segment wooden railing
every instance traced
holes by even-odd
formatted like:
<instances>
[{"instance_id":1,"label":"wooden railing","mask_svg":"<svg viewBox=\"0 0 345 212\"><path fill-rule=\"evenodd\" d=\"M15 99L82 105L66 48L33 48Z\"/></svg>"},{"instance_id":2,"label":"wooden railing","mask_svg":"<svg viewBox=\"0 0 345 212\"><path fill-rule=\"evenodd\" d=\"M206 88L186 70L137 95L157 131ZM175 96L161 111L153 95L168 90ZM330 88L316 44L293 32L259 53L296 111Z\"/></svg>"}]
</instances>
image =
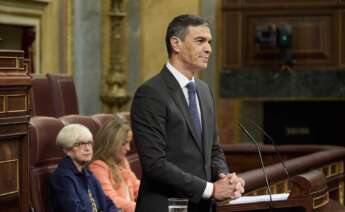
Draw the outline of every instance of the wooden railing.
<instances>
[{"instance_id":1,"label":"wooden railing","mask_svg":"<svg viewBox=\"0 0 345 212\"><path fill-rule=\"evenodd\" d=\"M321 173L325 180L325 185L326 191L312 197L311 201L312 206L310 210L320 208L328 203L328 199L332 199L344 206L344 168L345 148L341 147L331 146L309 145L305 146L301 145L296 145L278 146L279 150L289 174L291 180L289 180L287 175L284 170L282 163L277 159L275 149L269 145L262 145L260 148L262 152L264 160L267 163L265 168L267 173L272 193L293 192L296 181L296 176L313 171L317 171ZM256 148L245 144L238 145L227 145L223 147L228 164L231 168L231 171L237 172L246 182L246 191L245 195L255 195L268 194L268 190L266 184L264 175L259 160ZM236 170L237 167L241 167L240 170Z\"/></svg>"}]
</instances>

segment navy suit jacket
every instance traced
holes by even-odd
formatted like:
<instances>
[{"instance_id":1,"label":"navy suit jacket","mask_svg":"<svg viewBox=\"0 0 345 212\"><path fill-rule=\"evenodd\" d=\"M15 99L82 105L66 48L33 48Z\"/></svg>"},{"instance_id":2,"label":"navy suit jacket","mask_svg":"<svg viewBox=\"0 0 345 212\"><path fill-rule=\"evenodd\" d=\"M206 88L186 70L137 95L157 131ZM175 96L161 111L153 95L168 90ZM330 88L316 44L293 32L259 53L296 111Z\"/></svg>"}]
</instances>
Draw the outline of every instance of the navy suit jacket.
<instances>
[{"instance_id":1,"label":"navy suit jacket","mask_svg":"<svg viewBox=\"0 0 345 212\"><path fill-rule=\"evenodd\" d=\"M213 181L217 179L220 172L228 173L228 169L224 159L224 154L218 143L218 135L216 127L215 111L215 107L213 95L206 83L196 79L196 86L200 107L203 132L202 141L198 141L194 124L189 112L187 103L185 97L181 88L174 76L170 73L168 69L164 66L161 72L138 88L132 102L131 119L135 142L143 170L138 198L136 208L136 212L161 212L168 211L168 198L175 197L189 198L189 211L208 212L211 210L211 200L202 199L202 195L205 189L207 181Z\"/></svg>"}]
</instances>

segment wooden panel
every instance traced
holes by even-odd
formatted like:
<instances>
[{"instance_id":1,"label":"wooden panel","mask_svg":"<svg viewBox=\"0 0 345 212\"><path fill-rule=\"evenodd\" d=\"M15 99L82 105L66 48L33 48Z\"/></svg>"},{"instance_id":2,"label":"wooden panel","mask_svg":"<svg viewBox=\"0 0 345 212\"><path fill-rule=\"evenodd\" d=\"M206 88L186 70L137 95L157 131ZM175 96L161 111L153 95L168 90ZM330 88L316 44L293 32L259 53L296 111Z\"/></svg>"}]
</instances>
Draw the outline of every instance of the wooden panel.
<instances>
[{"instance_id":1,"label":"wooden panel","mask_svg":"<svg viewBox=\"0 0 345 212\"><path fill-rule=\"evenodd\" d=\"M243 7L266 7L264 8L271 7L276 7L287 6L291 7L296 6L304 7L327 6L333 6L338 4L338 0L278 0L280 1L272 0L243 0Z\"/></svg>"},{"instance_id":2,"label":"wooden panel","mask_svg":"<svg viewBox=\"0 0 345 212\"><path fill-rule=\"evenodd\" d=\"M13 69L11 68L15 69L17 66L17 60L14 56L13 58L0 57L1 70L6 69Z\"/></svg>"},{"instance_id":3,"label":"wooden panel","mask_svg":"<svg viewBox=\"0 0 345 212\"><path fill-rule=\"evenodd\" d=\"M20 157L19 150L19 146L17 141L7 140L9 141L1 141L0 144L0 162L3 161L14 160L19 158Z\"/></svg>"},{"instance_id":4,"label":"wooden panel","mask_svg":"<svg viewBox=\"0 0 345 212\"><path fill-rule=\"evenodd\" d=\"M17 71L21 72L25 72L24 65L24 58L13 57L9 56L1 56L0 54L0 72L13 72L14 70Z\"/></svg>"},{"instance_id":5,"label":"wooden panel","mask_svg":"<svg viewBox=\"0 0 345 212\"><path fill-rule=\"evenodd\" d=\"M340 25L339 23L340 29L339 28L340 33L340 37L339 41L340 45L338 46L342 47L340 49L340 65L341 67L345 67L345 42L344 38L345 34L345 10L341 10L340 15ZM345 0L343 0L344 5L345 4Z\"/></svg>"},{"instance_id":6,"label":"wooden panel","mask_svg":"<svg viewBox=\"0 0 345 212\"><path fill-rule=\"evenodd\" d=\"M3 173L8 173L6 174L0 175L0 197L6 195L12 194L14 193L18 193L19 189L19 180L18 182L19 175L19 171L18 160L11 160L7 161L0 161L0 172Z\"/></svg>"},{"instance_id":7,"label":"wooden panel","mask_svg":"<svg viewBox=\"0 0 345 212\"><path fill-rule=\"evenodd\" d=\"M5 96L4 95L0 95L0 113L4 113L5 111Z\"/></svg>"},{"instance_id":8,"label":"wooden panel","mask_svg":"<svg viewBox=\"0 0 345 212\"><path fill-rule=\"evenodd\" d=\"M309 8L322 7L322 8L327 7L333 7L338 5L339 4L344 4L345 0L339 0L342 2L338 4L338 0L278 0L280 1L272 0L223 0L222 3L222 9L228 10L229 9L244 8L242 9L251 8L281 8L282 6L287 7Z\"/></svg>"},{"instance_id":9,"label":"wooden panel","mask_svg":"<svg viewBox=\"0 0 345 212\"><path fill-rule=\"evenodd\" d=\"M20 211L18 209L19 202L19 199L17 194L13 194L6 197L0 199L0 211L3 212L16 212Z\"/></svg>"},{"instance_id":10,"label":"wooden panel","mask_svg":"<svg viewBox=\"0 0 345 212\"><path fill-rule=\"evenodd\" d=\"M314 11L310 12L304 11L279 11L281 12L271 11L249 12L244 14L244 24L246 27L242 33L247 37L243 44L245 65L272 64L272 62L279 62L279 49L260 44L256 44L255 39L256 27L261 26L274 25L279 26L285 24L293 25L293 45L291 50L293 57L296 61L296 65L319 66L337 66L338 46L336 45L338 36L337 26L338 20L337 14L330 10L326 10L324 11Z\"/></svg>"},{"instance_id":11,"label":"wooden panel","mask_svg":"<svg viewBox=\"0 0 345 212\"><path fill-rule=\"evenodd\" d=\"M239 101L234 101L226 99L221 99L220 102L219 112L218 116L219 124L219 130L220 142L223 144L239 143L240 141L240 137L238 129L240 116L239 115L241 106Z\"/></svg>"},{"instance_id":12,"label":"wooden panel","mask_svg":"<svg viewBox=\"0 0 345 212\"><path fill-rule=\"evenodd\" d=\"M0 135L4 136L9 135L14 135L12 134L21 135L26 135L27 133L27 127L26 123L19 123L19 120L18 123L14 124L9 123L8 125L4 125L0 127ZM0 142L0 146L1 148L1 144ZM0 157L1 159L1 155Z\"/></svg>"},{"instance_id":13,"label":"wooden panel","mask_svg":"<svg viewBox=\"0 0 345 212\"><path fill-rule=\"evenodd\" d=\"M24 112L28 110L28 106L27 95L25 94L15 94L11 95L7 95L7 102L6 106L7 112Z\"/></svg>"},{"instance_id":14,"label":"wooden panel","mask_svg":"<svg viewBox=\"0 0 345 212\"><path fill-rule=\"evenodd\" d=\"M241 34L242 28L241 13L239 12L234 12L226 11L228 12L224 12L223 21L225 23L222 30L223 32L221 36L224 44L222 50L223 50L222 57L223 62L225 67L239 67L241 64L241 45L242 41Z\"/></svg>"},{"instance_id":15,"label":"wooden panel","mask_svg":"<svg viewBox=\"0 0 345 212\"><path fill-rule=\"evenodd\" d=\"M222 3L222 8L224 9L235 8L239 8L241 6L242 2L242 0L223 0Z\"/></svg>"}]
</instances>

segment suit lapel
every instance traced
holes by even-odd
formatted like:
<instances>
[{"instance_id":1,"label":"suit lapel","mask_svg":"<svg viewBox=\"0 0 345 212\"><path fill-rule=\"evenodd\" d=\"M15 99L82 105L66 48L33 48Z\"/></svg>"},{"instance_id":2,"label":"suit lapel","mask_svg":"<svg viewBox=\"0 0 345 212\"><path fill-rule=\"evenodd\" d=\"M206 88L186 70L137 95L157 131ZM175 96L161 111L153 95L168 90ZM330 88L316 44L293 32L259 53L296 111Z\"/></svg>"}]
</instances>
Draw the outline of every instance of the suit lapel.
<instances>
[{"instance_id":1,"label":"suit lapel","mask_svg":"<svg viewBox=\"0 0 345 212\"><path fill-rule=\"evenodd\" d=\"M198 138L196 134L196 130L189 112L187 103L184 95L180 86L174 76L170 73L168 69L164 66L164 67L161 73L166 83L169 88L170 95L171 95L186 121L193 138L193 140L196 144L201 152L203 152L202 150L201 141L198 141Z\"/></svg>"}]
</instances>

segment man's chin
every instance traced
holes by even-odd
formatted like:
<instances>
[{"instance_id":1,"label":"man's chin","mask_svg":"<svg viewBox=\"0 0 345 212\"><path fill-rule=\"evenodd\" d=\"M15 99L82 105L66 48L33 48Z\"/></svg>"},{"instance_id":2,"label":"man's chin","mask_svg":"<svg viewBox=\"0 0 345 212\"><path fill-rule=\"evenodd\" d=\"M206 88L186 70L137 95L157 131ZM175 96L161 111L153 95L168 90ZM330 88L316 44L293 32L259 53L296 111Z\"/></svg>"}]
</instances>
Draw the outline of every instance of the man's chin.
<instances>
[{"instance_id":1,"label":"man's chin","mask_svg":"<svg viewBox=\"0 0 345 212\"><path fill-rule=\"evenodd\" d=\"M206 70L208 66L207 67L207 63L206 65L200 67L200 71L202 71Z\"/></svg>"},{"instance_id":2,"label":"man's chin","mask_svg":"<svg viewBox=\"0 0 345 212\"><path fill-rule=\"evenodd\" d=\"M199 65L203 68L201 69L207 69L208 64L208 60L207 62L204 62Z\"/></svg>"},{"instance_id":3,"label":"man's chin","mask_svg":"<svg viewBox=\"0 0 345 212\"><path fill-rule=\"evenodd\" d=\"M206 68L207 70L207 64L199 64L194 66L193 67L193 71L194 73L198 73L204 71Z\"/></svg>"},{"instance_id":4,"label":"man's chin","mask_svg":"<svg viewBox=\"0 0 345 212\"><path fill-rule=\"evenodd\" d=\"M198 67L199 70L202 71L206 69L207 69L208 64L206 63L201 63L203 64L199 64Z\"/></svg>"}]
</instances>

